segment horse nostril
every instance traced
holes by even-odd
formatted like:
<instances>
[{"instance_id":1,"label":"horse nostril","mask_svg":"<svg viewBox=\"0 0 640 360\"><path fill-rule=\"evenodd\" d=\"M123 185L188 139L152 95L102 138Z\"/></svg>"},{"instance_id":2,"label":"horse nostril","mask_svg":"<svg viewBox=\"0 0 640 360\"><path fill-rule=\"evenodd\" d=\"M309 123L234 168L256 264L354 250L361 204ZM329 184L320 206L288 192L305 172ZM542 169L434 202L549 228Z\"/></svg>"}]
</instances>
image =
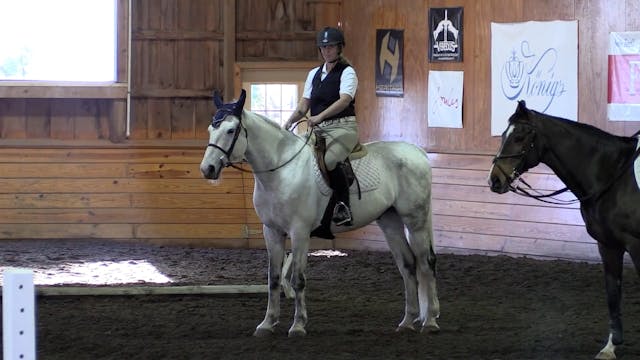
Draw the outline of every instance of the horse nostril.
<instances>
[{"instance_id":1,"label":"horse nostril","mask_svg":"<svg viewBox=\"0 0 640 360\"><path fill-rule=\"evenodd\" d=\"M210 179L215 173L215 166L211 165L209 165L200 169L204 177L208 179Z\"/></svg>"},{"instance_id":2,"label":"horse nostril","mask_svg":"<svg viewBox=\"0 0 640 360\"><path fill-rule=\"evenodd\" d=\"M488 183L491 189L491 190L495 191L501 188L500 181L499 177L496 175L491 175L488 180Z\"/></svg>"}]
</instances>

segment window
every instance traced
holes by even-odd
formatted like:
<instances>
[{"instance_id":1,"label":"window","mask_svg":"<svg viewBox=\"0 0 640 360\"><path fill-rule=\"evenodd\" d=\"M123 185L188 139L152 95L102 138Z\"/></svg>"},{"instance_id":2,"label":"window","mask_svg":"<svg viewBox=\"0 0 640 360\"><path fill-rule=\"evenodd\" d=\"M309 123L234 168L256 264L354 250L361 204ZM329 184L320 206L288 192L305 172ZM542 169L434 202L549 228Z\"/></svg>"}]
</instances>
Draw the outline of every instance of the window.
<instances>
[{"instance_id":1,"label":"window","mask_svg":"<svg viewBox=\"0 0 640 360\"><path fill-rule=\"evenodd\" d=\"M0 0L0 68L0 80L64 81L85 82L114 82L116 75L116 0Z\"/></svg>"},{"instance_id":2,"label":"window","mask_svg":"<svg viewBox=\"0 0 640 360\"><path fill-rule=\"evenodd\" d=\"M250 90L250 107L251 111L264 115L270 119L280 123L282 125L285 123L296 108L299 97L297 84L281 83L252 83Z\"/></svg>"}]
</instances>

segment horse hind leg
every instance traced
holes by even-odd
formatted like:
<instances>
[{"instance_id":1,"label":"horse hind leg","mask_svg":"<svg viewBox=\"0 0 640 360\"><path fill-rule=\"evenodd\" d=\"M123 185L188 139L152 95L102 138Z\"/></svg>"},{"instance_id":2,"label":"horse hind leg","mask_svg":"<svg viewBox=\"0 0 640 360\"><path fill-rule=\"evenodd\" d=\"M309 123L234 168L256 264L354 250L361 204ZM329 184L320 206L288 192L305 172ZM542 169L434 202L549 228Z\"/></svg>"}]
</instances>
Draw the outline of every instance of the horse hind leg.
<instances>
[{"instance_id":1,"label":"horse hind leg","mask_svg":"<svg viewBox=\"0 0 640 360\"><path fill-rule=\"evenodd\" d=\"M424 223L417 225L408 221L407 229L410 246L416 259L417 272L418 276L418 294L420 310L420 318L422 322L422 328L430 332L438 332L440 329L437 323L437 320L440 314L440 307L437 293L436 276L436 255L433 246L433 233L431 221L431 212L424 218Z\"/></svg>"},{"instance_id":2,"label":"horse hind leg","mask_svg":"<svg viewBox=\"0 0 640 360\"><path fill-rule=\"evenodd\" d=\"M396 211L393 209L388 209L377 221L384 234L394 259L403 279L405 291L405 312L404 317L398 326L396 331L411 330L416 330L414 324L419 318L418 282L416 276L416 260L406 238L404 230L404 225Z\"/></svg>"},{"instance_id":3,"label":"horse hind leg","mask_svg":"<svg viewBox=\"0 0 640 360\"><path fill-rule=\"evenodd\" d=\"M604 268L606 293L610 319L609 326L609 335L607 343L603 349L596 355L596 359L604 360L615 359L615 347L623 343L623 333L620 304L621 302L621 290L624 249L620 248L607 247L599 242L598 247Z\"/></svg>"}]
</instances>

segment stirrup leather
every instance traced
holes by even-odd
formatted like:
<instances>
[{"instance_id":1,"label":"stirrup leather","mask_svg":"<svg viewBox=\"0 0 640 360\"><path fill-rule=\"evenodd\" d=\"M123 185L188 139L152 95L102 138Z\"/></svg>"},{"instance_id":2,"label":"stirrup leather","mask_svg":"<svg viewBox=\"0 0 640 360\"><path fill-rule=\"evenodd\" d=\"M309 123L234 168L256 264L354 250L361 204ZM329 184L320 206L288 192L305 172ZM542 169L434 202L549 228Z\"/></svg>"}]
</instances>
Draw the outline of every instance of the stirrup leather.
<instances>
[{"instance_id":1,"label":"stirrup leather","mask_svg":"<svg viewBox=\"0 0 640 360\"><path fill-rule=\"evenodd\" d=\"M338 201L334 208L332 221L337 225L352 225L351 223L352 219L351 212L348 206L344 202Z\"/></svg>"}]
</instances>

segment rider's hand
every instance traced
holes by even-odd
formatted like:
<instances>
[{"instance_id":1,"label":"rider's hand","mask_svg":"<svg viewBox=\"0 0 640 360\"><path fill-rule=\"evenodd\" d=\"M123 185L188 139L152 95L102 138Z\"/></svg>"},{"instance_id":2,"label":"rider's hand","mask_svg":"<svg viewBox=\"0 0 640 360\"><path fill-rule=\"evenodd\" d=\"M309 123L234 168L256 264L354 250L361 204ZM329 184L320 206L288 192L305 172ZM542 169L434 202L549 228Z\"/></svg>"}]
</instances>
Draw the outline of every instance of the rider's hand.
<instances>
[{"instance_id":1,"label":"rider's hand","mask_svg":"<svg viewBox=\"0 0 640 360\"><path fill-rule=\"evenodd\" d=\"M315 126L322 122L323 120L321 116L319 115L315 115L308 118L308 125L311 127Z\"/></svg>"}]
</instances>

